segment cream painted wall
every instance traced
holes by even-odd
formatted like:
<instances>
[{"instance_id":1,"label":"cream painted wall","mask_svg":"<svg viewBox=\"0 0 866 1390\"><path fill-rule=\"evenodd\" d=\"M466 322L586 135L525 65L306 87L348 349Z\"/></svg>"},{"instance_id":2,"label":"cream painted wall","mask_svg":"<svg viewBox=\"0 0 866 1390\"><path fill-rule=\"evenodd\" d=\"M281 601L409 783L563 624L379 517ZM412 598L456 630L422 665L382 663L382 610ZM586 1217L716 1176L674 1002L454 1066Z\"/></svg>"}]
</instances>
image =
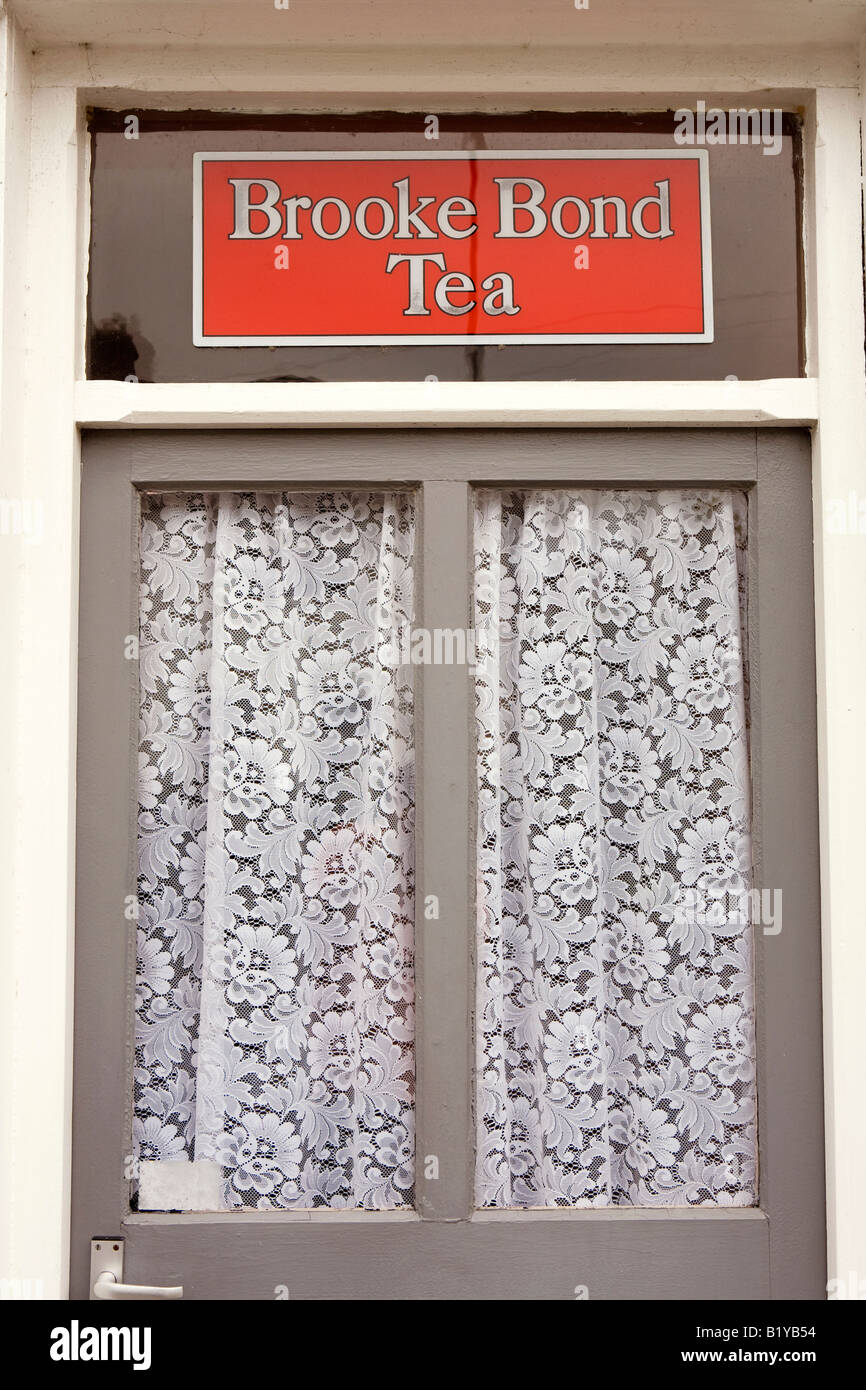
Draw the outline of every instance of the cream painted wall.
<instances>
[{"instance_id":1,"label":"cream painted wall","mask_svg":"<svg viewBox=\"0 0 866 1390\"><path fill-rule=\"evenodd\" d=\"M91 42L119 47L172 45L217 47L268 46L286 42L304 46L325 43L330 47L373 48L397 43L418 49L447 45L476 47L483 56L493 48L619 44L624 35L638 33L658 49L687 48L697 43L775 46L781 34L808 45L857 42L862 27L861 0L725 0L654 0L649 14L645 0L591 0L579 9L569 0L533 0L529 3L498 3L494 0L437 0L436 5L395 0L293 0L278 9L273 0L148 0L145 6L138 0L13 0L11 6L35 44Z\"/></svg>"},{"instance_id":2,"label":"cream painted wall","mask_svg":"<svg viewBox=\"0 0 866 1390\"><path fill-rule=\"evenodd\" d=\"M689 13L687 62L669 47L579 48L495 48L423 47L403 34L401 50L278 46L247 50L187 46L193 5L184 4L177 48L165 34L159 52L133 46L67 48L51 36L85 37L97 14L107 26L125 10L116 0L32 5L15 7L52 45L31 58L31 41L4 18L0 59L3 68L0 351L0 497L42 504L42 533L0 535L0 729L2 733L0 800L0 1083L5 1130L0 1176L5 1213L0 1231L0 1277L41 1281L45 1296L62 1296L66 1282L69 1158L78 453L76 422L307 423L289 397L237 386L215 406L213 388L80 386L86 241L85 160L80 111L86 100L124 106L135 93L153 102L277 106L443 103L524 107L528 98L547 105L663 106L676 97L775 90L805 102L815 137L807 221L809 365L818 382L741 383L724 395L722 383L684 383L647 391L646 385L593 386L509 388L508 395L443 389L440 419L573 420L589 424L641 419L820 421L814 444L828 1117L827 1135L830 1277L866 1276L866 1203L860 1157L866 1150L863 1059L866 1054L866 1012L859 1003L866 941L860 865L864 859L861 785L866 784L866 604L866 537L828 538L823 529L824 503L851 490L866 498L859 121L862 108L857 43L838 41L858 6L821 3L823 45L816 46L804 6L784 4L784 46L750 47L744 10L733 7L741 26L723 25L704 49L695 5L666 0L668 20ZM430 420L428 403L409 390L348 388L326 387L316 396L317 424L375 408L382 423ZM495 13L525 18L533 6L502 0ZM765 25L776 4L750 6ZM234 6L219 5L221 24Z\"/></svg>"},{"instance_id":3,"label":"cream painted wall","mask_svg":"<svg viewBox=\"0 0 866 1390\"><path fill-rule=\"evenodd\" d=\"M2 121L5 157L2 196L3 277L0 439L0 497L7 501L0 539L0 736L2 740L2 792L0 796L0 911L2 1014L0 1018L3 1133L0 1278L25 1281L23 1287L57 1297L66 1287L70 1158L71 1001L73 936L72 855L75 599L77 511L77 439L72 412L73 347L76 335L76 199L80 175L76 150L76 99L68 89L46 90L32 101L30 49L4 18L2 54L6 79ZM38 166L47 198L32 220L32 177Z\"/></svg>"}]
</instances>

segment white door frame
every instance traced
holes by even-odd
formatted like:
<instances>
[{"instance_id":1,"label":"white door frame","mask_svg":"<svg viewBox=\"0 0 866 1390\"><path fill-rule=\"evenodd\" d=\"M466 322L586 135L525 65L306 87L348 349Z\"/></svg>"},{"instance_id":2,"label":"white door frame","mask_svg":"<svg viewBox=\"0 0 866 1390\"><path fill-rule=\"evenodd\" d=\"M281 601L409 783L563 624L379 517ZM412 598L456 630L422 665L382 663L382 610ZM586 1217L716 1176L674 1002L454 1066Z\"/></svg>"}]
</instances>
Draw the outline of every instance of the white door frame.
<instances>
[{"instance_id":1,"label":"white door frame","mask_svg":"<svg viewBox=\"0 0 866 1390\"><path fill-rule=\"evenodd\" d=\"M862 902L862 786L866 784L866 537L827 535L823 521L829 501L866 496L860 165L862 100L857 55L849 50L692 51L687 92L676 53L606 49L577 73L550 50L519 58L494 50L408 52L398 65L392 53L310 54L288 48L240 55L234 50L112 50L59 48L32 55L21 30L4 14L0 52L7 93L0 121L0 153L6 156L0 231L6 273L0 285L0 444L4 453L2 497L27 509L3 514L29 518L0 538L2 794L0 1016L4 1045L0 1075L8 1140L0 1180L7 1206L0 1273L50 1297L64 1297L68 1265L79 426L541 425L804 424L813 427L825 1032L828 1261L831 1278L866 1277L866 1206L860 1161L866 1145L861 1059L866 1055L866 1012L860 1002L866 955ZM83 381L88 214L87 105L352 110L389 107L410 110L657 108L693 104L699 95L710 104L800 107L806 118L805 236L808 378L766 382L135 385Z\"/></svg>"}]
</instances>

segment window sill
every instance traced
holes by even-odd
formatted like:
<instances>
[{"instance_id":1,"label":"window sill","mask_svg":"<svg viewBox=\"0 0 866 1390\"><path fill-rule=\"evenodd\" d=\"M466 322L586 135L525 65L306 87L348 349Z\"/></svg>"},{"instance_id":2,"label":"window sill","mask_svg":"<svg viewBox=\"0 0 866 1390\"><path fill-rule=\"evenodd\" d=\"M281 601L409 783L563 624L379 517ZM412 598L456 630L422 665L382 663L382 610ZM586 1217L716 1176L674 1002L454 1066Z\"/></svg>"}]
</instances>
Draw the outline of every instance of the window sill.
<instances>
[{"instance_id":1,"label":"window sill","mask_svg":"<svg viewBox=\"0 0 866 1390\"><path fill-rule=\"evenodd\" d=\"M810 425L818 419L818 379L789 378L764 381L516 382L174 383L154 384L80 380L75 387L75 418L81 428L271 428L460 426L557 427Z\"/></svg>"}]
</instances>

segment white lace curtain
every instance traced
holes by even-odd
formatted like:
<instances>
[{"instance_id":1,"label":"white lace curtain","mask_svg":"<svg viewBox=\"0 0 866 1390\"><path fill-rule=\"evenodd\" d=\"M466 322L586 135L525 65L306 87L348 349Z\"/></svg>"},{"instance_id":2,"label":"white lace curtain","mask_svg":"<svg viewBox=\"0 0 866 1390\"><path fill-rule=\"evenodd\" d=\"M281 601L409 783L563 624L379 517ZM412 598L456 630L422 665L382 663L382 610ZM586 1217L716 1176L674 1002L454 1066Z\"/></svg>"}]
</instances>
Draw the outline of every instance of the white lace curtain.
<instances>
[{"instance_id":1,"label":"white lace curtain","mask_svg":"<svg viewBox=\"0 0 866 1390\"><path fill-rule=\"evenodd\" d=\"M140 897L135 1096L136 1149L143 1163L186 1158L222 1169L220 1203L226 1207L399 1207L413 1204L413 740L411 683L384 650L395 631L411 620L414 518L408 495L333 495L152 496L144 500L141 536L139 841Z\"/></svg>"},{"instance_id":2,"label":"white lace curtain","mask_svg":"<svg viewBox=\"0 0 866 1390\"><path fill-rule=\"evenodd\" d=\"M478 802L477 1202L481 1207L749 1204L755 1201L755 1101L751 930L745 897L751 883L743 623L744 497L734 492L561 490L479 495L476 525L476 627L489 635L477 682Z\"/></svg>"},{"instance_id":3,"label":"white lace curtain","mask_svg":"<svg viewBox=\"0 0 866 1390\"><path fill-rule=\"evenodd\" d=\"M476 494L478 814L477 1200L480 1206L751 1204L756 1190L751 929L737 910L751 872L743 624L744 497L734 492L560 491ZM413 1206L413 730L411 669L395 665L395 640L413 619L414 512L409 494L224 494L145 497L141 531L139 881L135 1126L137 1158L150 1165L188 1159L219 1174L219 1205L230 1208Z\"/></svg>"}]
</instances>

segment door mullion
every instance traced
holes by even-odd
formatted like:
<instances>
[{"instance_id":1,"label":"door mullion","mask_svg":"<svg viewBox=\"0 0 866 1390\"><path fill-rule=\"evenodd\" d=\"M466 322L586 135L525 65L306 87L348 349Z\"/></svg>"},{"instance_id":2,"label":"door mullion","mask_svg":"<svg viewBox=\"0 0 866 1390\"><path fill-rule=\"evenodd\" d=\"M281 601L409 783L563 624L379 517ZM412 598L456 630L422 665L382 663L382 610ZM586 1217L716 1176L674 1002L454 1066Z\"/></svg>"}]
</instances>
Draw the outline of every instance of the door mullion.
<instances>
[{"instance_id":1,"label":"door mullion","mask_svg":"<svg viewBox=\"0 0 866 1390\"><path fill-rule=\"evenodd\" d=\"M472 836L474 755L472 670L467 662L426 660L415 665L417 708L416 796L417 1106L416 1206L425 1219L451 1220L467 1216L472 1208L472 959L474 904ZM437 630L441 638L440 656L447 654L450 639L444 635L470 629L471 493L467 483L435 481L423 484L418 567L420 581L416 631L423 628L435 658ZM452 656L461 652L458 638L451 647Z\"/></svg>"}]
</instances>

